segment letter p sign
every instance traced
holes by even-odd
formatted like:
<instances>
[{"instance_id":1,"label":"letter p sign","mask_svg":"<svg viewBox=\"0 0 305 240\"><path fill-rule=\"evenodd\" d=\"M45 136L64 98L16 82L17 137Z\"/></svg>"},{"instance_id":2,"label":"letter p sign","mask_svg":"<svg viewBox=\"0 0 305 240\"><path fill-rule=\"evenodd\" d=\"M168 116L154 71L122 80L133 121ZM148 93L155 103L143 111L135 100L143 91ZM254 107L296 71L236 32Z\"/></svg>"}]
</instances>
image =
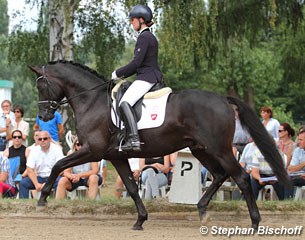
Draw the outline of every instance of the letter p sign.
<instances>
[{"instance_id":1,"label":"letter p sign","mask_svg":"<svg viewBox=\"0 0 305 240\"><path fill-rule=\"evenodd\" d=\"M181 163L181 176L184 176L184 172L187 171L191 171L193 167L193 164L191 162L183 161Z\"/></svg>"}]
</instances>

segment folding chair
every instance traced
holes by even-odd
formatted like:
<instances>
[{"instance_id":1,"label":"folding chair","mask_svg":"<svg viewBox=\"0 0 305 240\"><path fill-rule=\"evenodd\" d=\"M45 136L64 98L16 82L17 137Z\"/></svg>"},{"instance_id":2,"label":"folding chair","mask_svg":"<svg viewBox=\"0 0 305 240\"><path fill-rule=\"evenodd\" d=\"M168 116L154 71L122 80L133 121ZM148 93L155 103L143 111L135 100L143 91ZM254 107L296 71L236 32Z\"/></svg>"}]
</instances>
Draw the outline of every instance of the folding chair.
<instances>
[{"instance_id":1,"label":"folding chair","mask_svg":"<svg viewBox=\"0 0 305 240\"><path fill-rule=\"evenodd\" d=\"M8 160L10 165L10 169L9 176L12 177L12 178L14 182L16 187L19 189L19 184L22 179L22 175L19 173L20 161L20 157L18 156L10 158L8 158ZM19 198L19 191L16 197L17 198Z\"/></svg>"}]
</instances>

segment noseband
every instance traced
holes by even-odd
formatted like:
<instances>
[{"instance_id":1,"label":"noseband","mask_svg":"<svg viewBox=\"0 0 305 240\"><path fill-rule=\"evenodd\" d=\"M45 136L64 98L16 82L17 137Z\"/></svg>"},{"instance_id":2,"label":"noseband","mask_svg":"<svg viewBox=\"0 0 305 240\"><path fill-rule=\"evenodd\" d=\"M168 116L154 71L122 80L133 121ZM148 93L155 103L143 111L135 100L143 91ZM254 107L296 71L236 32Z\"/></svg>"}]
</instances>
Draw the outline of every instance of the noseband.
<instances>
[{"instance_id":1,"label":"noseband","mask_svg":"<svg viewBox=\"0 0 305 240\"><path fill-rule=\"evenodd\" d=\"M102 86L108 84L109 87L113 86L114 82L113 80L109 80L100 84L97 85L89 89L83 91L75 95L63 100L59 101L51 100L50 90L52 91L51 85L47 77L46 78L45 67L44 65L42 68L42 76L39 76L36 80L36 85L39 80L43 80L45 83L45 89L49 100L38 101L38 105L47 104L49 104L48 108L54 110L54 111L58 109L61 105L68 103L71 99L75 98L87 92L88 91L90 91Z\"/></svg>"}]
</instances>

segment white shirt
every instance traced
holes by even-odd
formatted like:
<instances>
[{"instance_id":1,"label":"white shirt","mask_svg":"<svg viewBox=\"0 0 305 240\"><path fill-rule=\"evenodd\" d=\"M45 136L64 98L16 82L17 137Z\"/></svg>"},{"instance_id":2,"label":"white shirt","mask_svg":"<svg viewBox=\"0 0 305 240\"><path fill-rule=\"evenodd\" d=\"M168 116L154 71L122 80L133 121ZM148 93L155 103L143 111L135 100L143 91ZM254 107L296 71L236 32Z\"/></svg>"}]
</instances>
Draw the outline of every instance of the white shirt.
<instances>
[{"instance_id":1,"label":"white shirt","mask_svg":"<svg viewBox=\"0 0 305 240\"><path fill-rule=\"evenodd\" d=\"M278 132L280 125L279 121L273 118L270 118L270 119L265 127L268 132L275 140L275 141L279 141L277 140L279 139Z\"/></svg>"},{"instance_id":2,"label":"white shirt","mask_svg":"<svg viewBox=\"0 0 305 240\"><path fill-rule=\"evenodd\" d=\"M51 173L51 171L56 162L64 157L61 147L51 142L50 145L48 152L46 152L42 151L40 146L33 147L30 152L29 156L27 160L27 166L31 168L36 170L38 176L41 177L46 178L44 177L49 177Z\"/></svg>"},{"instance_id":3,"label":"white shirt","mask_svg":"<svg viewBox=\"0 0 305 240\"><path fill-rule=\"evenodd\" d=\"M245 147L242 154L239 162L245 163L246 167L246 169L252 168L251 167L252 160L254 153L254 152L257 148L256 144L253 142L249 143L245 146Z\"/></svg>"},{"instance_id":4,"label":"white shirt","mask_svg":"<svg viewBox=\"0 0 305 240\"><path fill-rule=\"evenodd\" d=\"M2 128L6 128L6 120L7 116L4 115L2 111L1 110L0 117L0 127ZM11 120L12 125L14 122L15 124L15 116L13 112L11 111L10 110L9 117ZM6 131L5 131L1 133L0 132L0 137L5 137L6 135Z\"/></svg>"},{"instance_id":5,"label":"white shirt","mask_svg":"<svg viewBox=\"0 0 305 240\"><path fill-rule=\"evenodd\" d=\"M29 136L29 123L25 121L22 119L19 123L15 122L11 122L13 123L10 125L10 133L11 133L15 130L20 130L24 135ZM28 146L28 142L27 139L24 141L22 141L22 144L27 147ZM9 147L13 145L13 141L11 139L9 142Z\"/></svg>"},{"instance_id":6,"label":"white shirt","mask_svg":"<svg viewBox=\"0 0 305 240\"><path fill-rule=\"evenodd\" d=\"M139 161L140 161L139 158L130 158L128 159L131 170L131 171L140 170Z\"/></svg>"},{"instance_id":7,"label":"white shirt","mask_svg":"<svg viewBox=\"0 0 305 240\"><path fill-rule=\"evenodd\" d=\"M91 170L91 163L89 162L87 163L75 166L72 169L72 173L75 174L79 174L85 172L87 172Z\"/></svg>"}]
</instances>

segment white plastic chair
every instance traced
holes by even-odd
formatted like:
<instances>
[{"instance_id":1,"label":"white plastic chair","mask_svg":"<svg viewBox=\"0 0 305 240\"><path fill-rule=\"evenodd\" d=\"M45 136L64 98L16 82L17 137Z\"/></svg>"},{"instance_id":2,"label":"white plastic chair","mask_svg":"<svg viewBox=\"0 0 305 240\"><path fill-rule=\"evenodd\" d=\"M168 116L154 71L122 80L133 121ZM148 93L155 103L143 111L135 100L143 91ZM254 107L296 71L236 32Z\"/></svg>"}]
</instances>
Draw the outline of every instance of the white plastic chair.
<instances>
[{"instance_id":1,"label":"white plastic chair","mask_svg":"<svg viewBox=\"0 0 305 240\"><path fill-rule=\"evenodd\" d=\"M305 193L305 186L299 186L301 187L296 187L296 190L294 200L297 201L303 200L304 196L303 198L303 194Z\"/></svg>"},{"instance_id":2,"label":"white plastic chair","mask_svg":"<svg viewBox=\"0 0 305 240\"><path fill-rule=\"evenodd\" d=\"M159 187L159 191L160 195L162 198L166 198L166 188L168 187L166 184L165 186ZM144 184L142 184L141 187L141 189L139 189L139 194L140 198L144 199L146 190L146 188Z\"/></svg>"},{"instance_id":3,"label":"white plastic chair","mask_svg":"<svg viewBox=\"0 0 305 240\"><path fill-rule=\"evenodd\" d=\"M266 190L268 190L269 188L270 192L270 200L276 200L277 198L276 194L275 193L274 189L272 185L265 185L264 188L262 188L259 192L258 199L256 199L260 201L265 200L265 196Z\"/></svg>"}]
</instances>

